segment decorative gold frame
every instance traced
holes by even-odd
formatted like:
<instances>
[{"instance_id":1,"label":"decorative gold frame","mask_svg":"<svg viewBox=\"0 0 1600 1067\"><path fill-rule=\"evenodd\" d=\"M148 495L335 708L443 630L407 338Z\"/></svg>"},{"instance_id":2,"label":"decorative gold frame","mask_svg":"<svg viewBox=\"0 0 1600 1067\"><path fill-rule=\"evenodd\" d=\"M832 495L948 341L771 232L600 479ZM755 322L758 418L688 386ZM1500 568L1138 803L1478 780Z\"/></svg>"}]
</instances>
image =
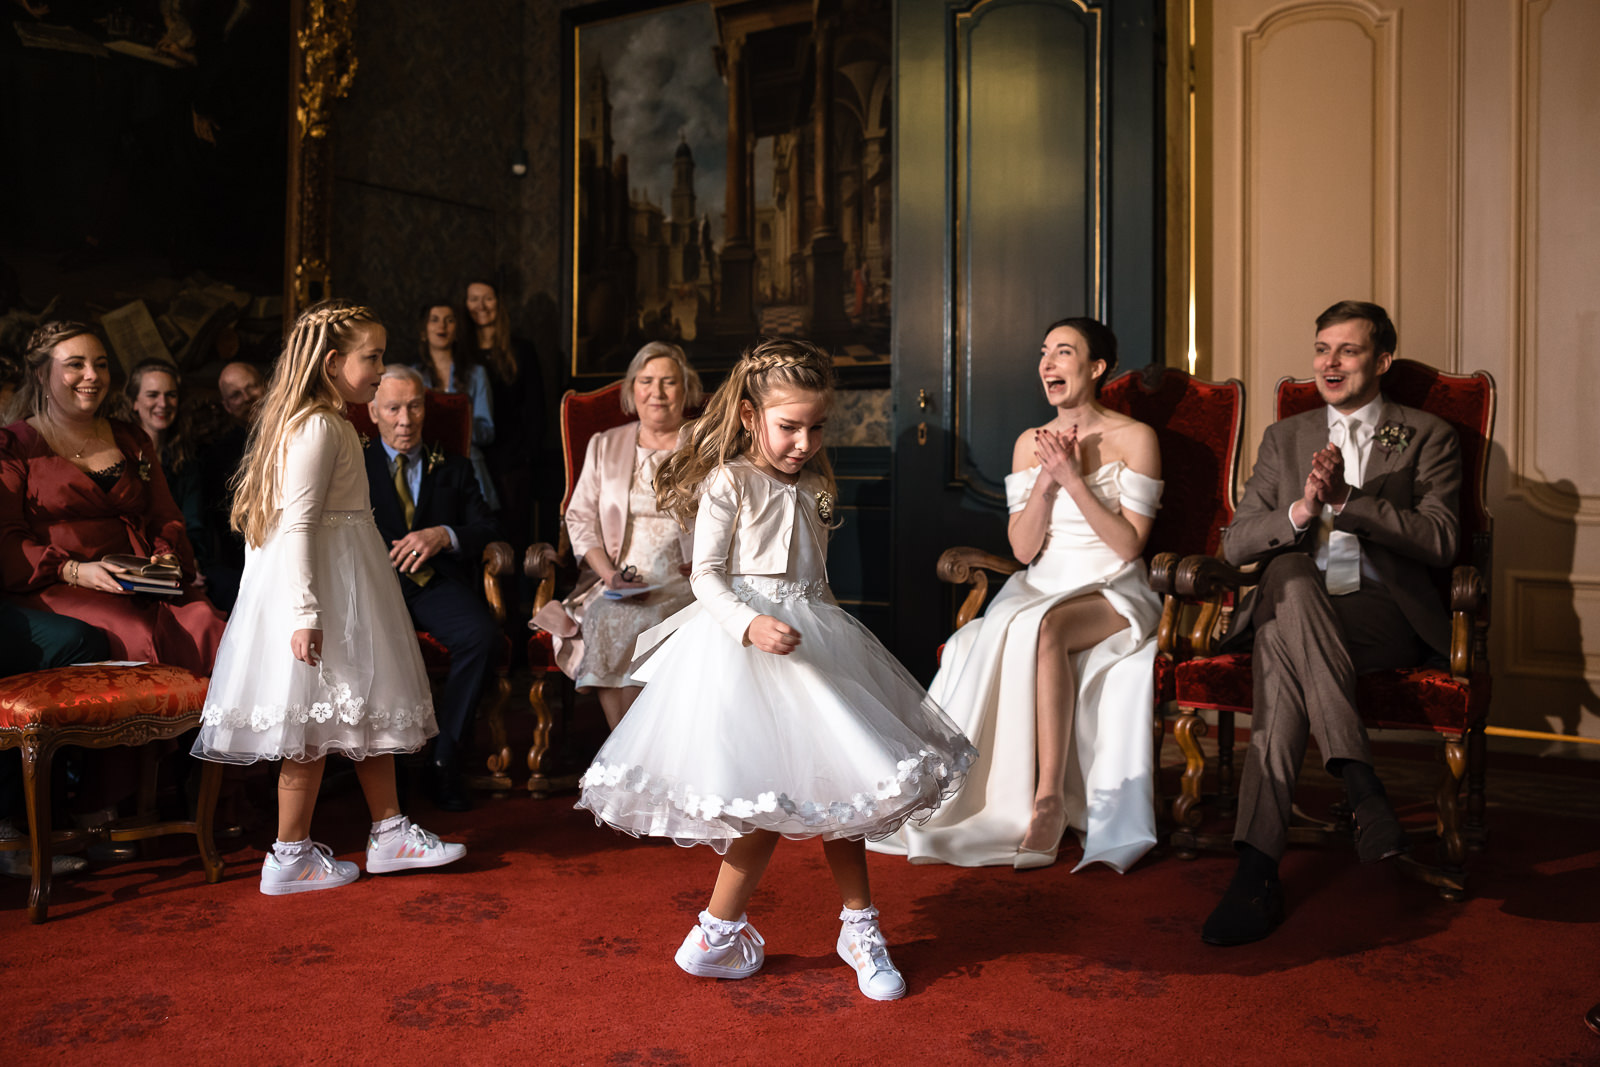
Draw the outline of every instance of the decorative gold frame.
<instances>
[{"instance_id":1,"label":"decorative gold frame","mask_svg":"<svg viewBox=\"0 0 1600 1067\"><path fill-rule=\"evenodd\" d=\"M291 0L291 77L289 105L296 116L290 132L285 234L284 327L286 334L301 309L332 294L331 259L331 213L332 185L331 144L333 103L349 94L358 66L354 45L356 0Z\"/></svg>"}]
</instances>

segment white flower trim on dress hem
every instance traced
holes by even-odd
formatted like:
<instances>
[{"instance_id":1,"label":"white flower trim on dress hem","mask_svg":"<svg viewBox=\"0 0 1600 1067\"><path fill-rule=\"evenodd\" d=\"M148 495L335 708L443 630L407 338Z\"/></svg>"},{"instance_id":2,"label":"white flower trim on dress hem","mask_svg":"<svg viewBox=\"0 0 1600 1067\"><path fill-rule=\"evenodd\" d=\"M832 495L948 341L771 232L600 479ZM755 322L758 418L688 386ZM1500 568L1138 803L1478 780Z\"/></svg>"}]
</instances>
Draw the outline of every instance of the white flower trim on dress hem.
<instances>
[{"instance_id":1,"label":"white flower trim on dress hem","mask_svg":"<svg viewBox=\"0 0 1600 1067\"><path fill-rule=\"evenodd\" d=\"M431 701L424 701L409 707L371 708L363 697L354 696L349 683L330 681L319 663L318 670L319 681L330 699L309 704L273 705L255 705L249 709L208 704L202 712L202 724L208 726L226 726L236 729L249 728L258 733L277 728L287 722L302 725L312 721L323 724L336 717L340 724L351 726L364 724L377 729L405 729L423 725L435 716Z\"/></svg>"},{"instance_id":2,"label":"white flower trim on dress hem","mask_svg":"<svg viewBox=\"0 0 1600 1067\"><path fill-rule=\"evenodd\" d=\"M858 792L848 800L822 801L796 801L786 793L764 792L752 799L723 797L699 792L689 785L663 778L653 779L642 766L593 763L580 780L581 799L577 807L590 809L599 824L607 805L589 796L591 789L602 795L620 793L644 796L656 810L674 809L691 822L705 824L729 819L782 826L797 818L807 833L853 836L884 836L920 813L931 814L943 799L953 794L977 753L967 744L949 760L923 747L916 755L898 761L894 777L879 782L872 793ZM917 801L900 810L891 801L903 797ZM744 831L729 825L735 835ZM616 827L634 834L627 826ZM775 818L760 818L782 812Z\"/></svg>"}]
</instances>

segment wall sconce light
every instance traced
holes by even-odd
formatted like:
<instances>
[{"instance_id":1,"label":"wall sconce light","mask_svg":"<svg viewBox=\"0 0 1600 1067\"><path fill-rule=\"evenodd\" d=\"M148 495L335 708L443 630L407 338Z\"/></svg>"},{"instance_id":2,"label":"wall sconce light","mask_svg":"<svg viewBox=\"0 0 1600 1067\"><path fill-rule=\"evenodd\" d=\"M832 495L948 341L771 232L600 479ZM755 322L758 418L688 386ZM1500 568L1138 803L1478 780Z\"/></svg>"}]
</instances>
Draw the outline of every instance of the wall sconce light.
<instances>
[{"instance_id":1,"label":"wall sconce light","mask_svg":"<svg viewBox=\"0 0 1600 1067\"><path fill-rule=\"evenodd\" d=\"M511 164L511 173L517 177L522 177L527 174L529 166L528 154L525 147L519 147L514 154Z\"/></svg>"}]
</instances>

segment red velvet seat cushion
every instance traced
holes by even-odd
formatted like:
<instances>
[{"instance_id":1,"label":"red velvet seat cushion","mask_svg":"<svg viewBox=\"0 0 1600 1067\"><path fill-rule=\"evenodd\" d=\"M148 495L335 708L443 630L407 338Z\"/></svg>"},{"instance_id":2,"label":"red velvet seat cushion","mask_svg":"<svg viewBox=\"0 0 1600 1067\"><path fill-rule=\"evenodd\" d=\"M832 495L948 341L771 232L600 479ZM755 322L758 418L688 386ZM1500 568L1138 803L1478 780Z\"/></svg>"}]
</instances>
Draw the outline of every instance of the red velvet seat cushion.
<instances>
[{"instance_id":1,"label":"red velvet seat cushion","mask_svg":"<svg viewBox=\"0 0 1600 1067\"><path fill-rule=\"evenodd\" d=\"M1404 669L1376 671L1359 676L1357 684L1357 704L1365 724L1372 728L1428 730L1448 734L1462 734L1488 707L1490 680L1486 674L1463 684L1442 669L1419 667ZM1251 654L1239 653L1187 661L1175 667L1177 699L1182 706L1250 714L1252 703Z\"/></svg>"},{"instance_id":2,"label":"red velvet seat cushion","mask_svg":"<svg viewBox=\"0 0 1600 1067\"><path fill-rule=\"evenodd\" d=\"M556 672L560 669L556 662L552 635L548 631L536 630L530 636L527 647L527 654L530 669L535 672Z\"/></svg>"},{"instance_id":3,"label":"red velvet seat cushion","mask_svg":"<svg viewBox=\"0 0 1600 1067\"><path fill-rule=\"evenodd\" d=\"M138 716L177 719L197 715L203 707L209 680L177 666L147 664L138 666L81 665L28 673L0 680L0 730L16 730L37 724L59 727L100 727Z\"/></svg>"},{"instance_id":4,"label":"red velvet seat cushion","mask_svg":"<svg viewBox=\"0 0 1600 1067\"><path fill-rule=\"evenodd\" d=\"M1176 700L1176 672L1174 662L1170 657L1158 653L1155 659L1154 700L1157 705Z\"/></svg>"},{"instance_id":5,"label":"red velvet seat cushion","mask_svg":"<svg viewBox=\"0 0 1600 1067\"><path fill-rule=\"evenodd\" d=\"M417 631L417 636L426 672L430 677L439 678L448 674L450 663L450 654L443 644L429 632ZM496 649L491 669L499 675L509 673L511 666L512 644L509 638L502 635Z\"/></svg>"}]
</instances>

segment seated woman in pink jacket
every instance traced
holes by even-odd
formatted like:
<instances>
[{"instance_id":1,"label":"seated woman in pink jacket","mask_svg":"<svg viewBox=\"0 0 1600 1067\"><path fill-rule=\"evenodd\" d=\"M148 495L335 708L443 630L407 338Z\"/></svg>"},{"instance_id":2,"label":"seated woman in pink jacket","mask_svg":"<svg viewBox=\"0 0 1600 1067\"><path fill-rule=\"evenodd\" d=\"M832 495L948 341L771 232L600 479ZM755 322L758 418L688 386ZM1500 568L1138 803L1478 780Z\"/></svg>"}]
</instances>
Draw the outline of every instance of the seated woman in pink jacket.
<instances>
[{"instance_id":1,"label":"seated woman in pink jacket","mask_svg":"<svg viewBox=\"0 0 1600 1067\"><path fill-rule=\"evenodd\" d=\"M638 419L592 437L565 518L570 543L582 566L579 583L563 606L580 633L556 639L557 661L581 692L596 689L609 726L615 728L641 690L628 673L636 637L694 600L687 578L691 536L657 508L654 479L661 462L677 447L686 408L698 407L703 396L700 378L679 346L653 341L639 350L626 371L620 400L624 413L638 413Z\"/></svg>"}]
</instances>

